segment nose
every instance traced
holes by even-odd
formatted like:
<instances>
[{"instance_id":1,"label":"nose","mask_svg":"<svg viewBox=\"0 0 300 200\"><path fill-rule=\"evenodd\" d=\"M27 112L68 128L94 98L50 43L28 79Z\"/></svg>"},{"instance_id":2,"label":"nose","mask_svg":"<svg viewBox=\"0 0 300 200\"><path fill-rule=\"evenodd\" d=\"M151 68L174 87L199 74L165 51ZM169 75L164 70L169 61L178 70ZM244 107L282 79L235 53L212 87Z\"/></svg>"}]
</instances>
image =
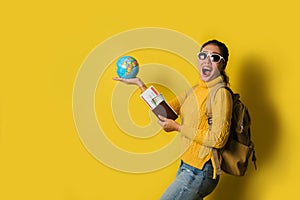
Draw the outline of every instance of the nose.
<instances>
[{"instance_id":1,"label":"nose","mask_svg":"<svg viewBox=\"0 0 300 200\"><path fill-rule=\"evenodd\" d=\"M205 63L211 63L211 57L210 56L212 55L208 54L206 58L204 60Z\"/></svg>"}]
</instances>

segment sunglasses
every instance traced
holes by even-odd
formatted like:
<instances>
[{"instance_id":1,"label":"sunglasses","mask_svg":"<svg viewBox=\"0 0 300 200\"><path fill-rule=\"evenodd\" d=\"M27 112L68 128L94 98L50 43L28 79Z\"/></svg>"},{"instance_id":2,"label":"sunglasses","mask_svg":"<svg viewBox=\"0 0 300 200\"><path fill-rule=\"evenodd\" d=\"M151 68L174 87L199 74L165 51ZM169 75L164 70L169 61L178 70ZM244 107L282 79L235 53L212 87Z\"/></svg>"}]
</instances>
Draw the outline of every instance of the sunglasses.
<instances>
[{"instance_id":1,"label":"sunglasses","mask_svg":"<svg viewBox=\"0 0 300 200\"><path fill-rule=\"evenodd\" d=\"M200 60L204 60L209 56L211 62L219 63L223 58L224 62L225 60L221 55L213 53L212 54L210 53L203 52L199 52L197 55Z\"/></svg>"}]
</instances>

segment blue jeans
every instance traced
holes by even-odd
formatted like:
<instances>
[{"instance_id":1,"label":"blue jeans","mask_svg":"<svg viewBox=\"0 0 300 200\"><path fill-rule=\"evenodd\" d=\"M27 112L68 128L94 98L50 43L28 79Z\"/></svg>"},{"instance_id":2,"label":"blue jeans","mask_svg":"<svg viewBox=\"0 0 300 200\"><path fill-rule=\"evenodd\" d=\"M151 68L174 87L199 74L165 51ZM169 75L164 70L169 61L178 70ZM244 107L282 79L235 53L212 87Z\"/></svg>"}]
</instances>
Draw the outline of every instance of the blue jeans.
<instances>
[{"instance_id":1,"label":"blue jeans","mask_svg":"<svg viewBox=\"0 0 300 200\"><path fill-rule=\"evenodd\" d=\"M213 179L213 168L210 160L204 166L202 170L193 167L181 161L179 169L176 175L176 178L170 186L169 186L160 199L161 200L201 200L213 191L217 185L219 181L219 176L215 179Z\"/></svg>"}]
</instances>

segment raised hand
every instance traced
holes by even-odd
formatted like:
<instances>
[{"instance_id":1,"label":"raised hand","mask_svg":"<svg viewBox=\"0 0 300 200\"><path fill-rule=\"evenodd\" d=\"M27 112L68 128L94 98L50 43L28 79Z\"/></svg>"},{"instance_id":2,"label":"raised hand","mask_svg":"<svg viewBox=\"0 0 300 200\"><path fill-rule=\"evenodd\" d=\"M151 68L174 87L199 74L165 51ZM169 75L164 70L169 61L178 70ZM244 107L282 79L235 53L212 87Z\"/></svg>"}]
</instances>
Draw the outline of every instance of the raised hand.
<instances>
[{"instance_id":1,"label":"raised hand","mask_svg":"<svg viewBox=\"0 0 300 200\"><path fill-rule=\"evenodd\" d=\"M126 84L134 84L138 86L139 86L139 83L142 82L141 79L136 77L137 78L133 78L127 79L116 77L114 77L111 79L122 82Z\"/></svg>"},{"instance_id":2,"label":"raised hand","mask_svg":"<svg viewBox=\"0 0 300 200\"><path fill-rule=\"evenodd\" d=\"M112 79L116 81L119 81L126 84L133 85L137 85L141 90L142 91L146 90L147 88L146 86L141 79L137 77L135 78L126 79L117 77L113 77Z\"/></svg>"}]
</instances>

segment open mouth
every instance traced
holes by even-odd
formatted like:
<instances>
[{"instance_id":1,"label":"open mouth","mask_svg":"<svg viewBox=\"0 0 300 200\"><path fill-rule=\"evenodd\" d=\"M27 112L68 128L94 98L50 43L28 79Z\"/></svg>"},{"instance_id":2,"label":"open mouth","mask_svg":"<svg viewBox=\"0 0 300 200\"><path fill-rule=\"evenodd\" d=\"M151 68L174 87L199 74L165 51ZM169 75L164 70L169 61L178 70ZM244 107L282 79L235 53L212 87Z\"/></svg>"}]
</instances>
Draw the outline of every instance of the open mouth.
<instances>
[{"instance_id":1,"label":"open mouth","mask_svg":"<svg viewBox=\"0 0 300 200\"><path fill-rule=\"evenodd\" d=\"M212 70L212 68L208 67L203 67L202 70L202 74L206 76L209 76L211 74Z\"/></svg>"}]
</instances>

